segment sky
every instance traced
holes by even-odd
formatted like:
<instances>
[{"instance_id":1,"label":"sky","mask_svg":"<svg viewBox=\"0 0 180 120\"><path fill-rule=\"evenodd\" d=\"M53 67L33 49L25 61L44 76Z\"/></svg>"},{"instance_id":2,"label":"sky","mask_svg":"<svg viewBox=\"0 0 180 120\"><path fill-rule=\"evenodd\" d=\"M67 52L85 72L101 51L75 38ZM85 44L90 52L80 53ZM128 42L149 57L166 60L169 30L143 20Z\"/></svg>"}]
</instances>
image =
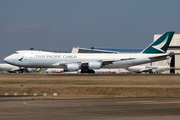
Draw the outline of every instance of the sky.
<instances>
[{"instance_id":1,"label":"sky","mask_svg":"<svg viewBox=\"0 0 180 120\"><path fill-rule=\"evenodd\" d=\"M36 50L43 49L51 51L71 51L73 47L79 46L88 48L93 47L111 48L128 49L144 49L152 42L155 34L162 34L166 31L175 31L176 34L180 34L180 0L0 0L0 62L3 62L4 55L12 54L14 52L18 50L28 50L33 47Z\"/></svg>"}]
</instances>

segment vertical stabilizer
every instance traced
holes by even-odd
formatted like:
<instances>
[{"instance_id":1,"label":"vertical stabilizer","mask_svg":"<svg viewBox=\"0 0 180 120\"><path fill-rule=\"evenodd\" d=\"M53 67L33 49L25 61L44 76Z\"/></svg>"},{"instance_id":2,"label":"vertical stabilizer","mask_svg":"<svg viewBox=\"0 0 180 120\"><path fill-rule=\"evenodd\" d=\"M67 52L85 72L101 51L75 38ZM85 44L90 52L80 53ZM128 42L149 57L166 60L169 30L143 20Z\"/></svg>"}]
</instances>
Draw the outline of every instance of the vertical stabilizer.
<instances>
[{"instance_id":1,"label":"vertical stabilizer","mask_svg":"<svg viewBox=\"0 0 180 120\"><path fill-rule=\"evenodd\" d=\"M165 66L169 66L170 67L172 57L170 57L167 62Z\"/></svg>"},{"instance_id":2,"label":"vertical stabilizer","mask_svg":"<svg viewBox=\"0 0 180 120\"><path fill-rule=\"evenodd\" d=\"M176 32L172 31L167 31L169 32L166 32L160 37L155 41L149 45L146 49L145 49L140 53L149 54L155 54L162 53L166 53L167 50L174 34Z\"/></svg>"}]
</instances>

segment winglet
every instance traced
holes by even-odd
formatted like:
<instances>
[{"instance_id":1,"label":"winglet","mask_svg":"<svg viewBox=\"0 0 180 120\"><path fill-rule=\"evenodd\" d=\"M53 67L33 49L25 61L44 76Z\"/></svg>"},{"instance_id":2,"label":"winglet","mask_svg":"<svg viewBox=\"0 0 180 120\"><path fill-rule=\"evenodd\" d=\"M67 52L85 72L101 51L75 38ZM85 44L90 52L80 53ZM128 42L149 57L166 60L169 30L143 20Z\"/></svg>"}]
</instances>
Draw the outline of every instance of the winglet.
<instances>
[{"instance_id":1,"label":"winglet","mask_svg":"<svg viewBox=\"0 0 180 120\"><path fill-rule=\"evenodd\" d=\"M155 54L162 53L166 53L167 50L174 34L176 32L172 31L167 31L169 32L166 32L160 37L155 41L149 45L146 49L145 49L140 53L149 54Z\"/></svg>"}]
</instances>

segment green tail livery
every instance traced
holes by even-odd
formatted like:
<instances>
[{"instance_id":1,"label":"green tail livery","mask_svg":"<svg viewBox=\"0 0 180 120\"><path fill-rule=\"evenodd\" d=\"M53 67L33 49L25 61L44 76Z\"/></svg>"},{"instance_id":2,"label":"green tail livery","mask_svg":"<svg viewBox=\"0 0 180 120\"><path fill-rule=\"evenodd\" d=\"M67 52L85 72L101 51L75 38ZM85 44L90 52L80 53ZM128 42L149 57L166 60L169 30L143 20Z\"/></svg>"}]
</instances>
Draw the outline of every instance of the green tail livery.
<instances>
[{"instance_id":1,"label":"green tail livery","mask_svg":"<svg viewBox=\"0 0 180 120\"><path fill-rule=\"evenodd\" d=\"M166 52L168 48L172 38L175 32L173 31L169 31L167 32L166 32L159 38L154 42L147 47L147 48L142 51L142 53L149 54L155 54L162 53L166 53Z\"/></svg>"}]
</instances>

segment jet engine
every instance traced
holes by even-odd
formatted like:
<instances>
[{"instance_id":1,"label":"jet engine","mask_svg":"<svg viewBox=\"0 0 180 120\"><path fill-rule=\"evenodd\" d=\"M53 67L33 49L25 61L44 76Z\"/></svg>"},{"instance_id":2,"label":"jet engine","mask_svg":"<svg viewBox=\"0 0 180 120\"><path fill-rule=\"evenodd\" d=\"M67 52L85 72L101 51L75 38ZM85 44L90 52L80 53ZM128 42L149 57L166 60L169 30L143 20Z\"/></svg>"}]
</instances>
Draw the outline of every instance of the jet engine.
<instances>
[{"instance_id":1,"label":"jet engine","mask_svg":"<svg viewBox=\"0 0 180 120\"><path fill-rule=\"evenodd\" d=\"M100 69L102 67L102 63L98 62L89 62L88 65L88 69L92 70L95 69Z\"/></svg>"},{"instance_id":2,"label":"jet engine","mask_svg":"<svg viewBox=\"0 0 180 120\"><path fill-rule=\"evenodd\" d=\"M73 63L69 64L67 64L66 67L65 71L78 71L80 67L79 64Z\"/></svg>"}]
</instances>

